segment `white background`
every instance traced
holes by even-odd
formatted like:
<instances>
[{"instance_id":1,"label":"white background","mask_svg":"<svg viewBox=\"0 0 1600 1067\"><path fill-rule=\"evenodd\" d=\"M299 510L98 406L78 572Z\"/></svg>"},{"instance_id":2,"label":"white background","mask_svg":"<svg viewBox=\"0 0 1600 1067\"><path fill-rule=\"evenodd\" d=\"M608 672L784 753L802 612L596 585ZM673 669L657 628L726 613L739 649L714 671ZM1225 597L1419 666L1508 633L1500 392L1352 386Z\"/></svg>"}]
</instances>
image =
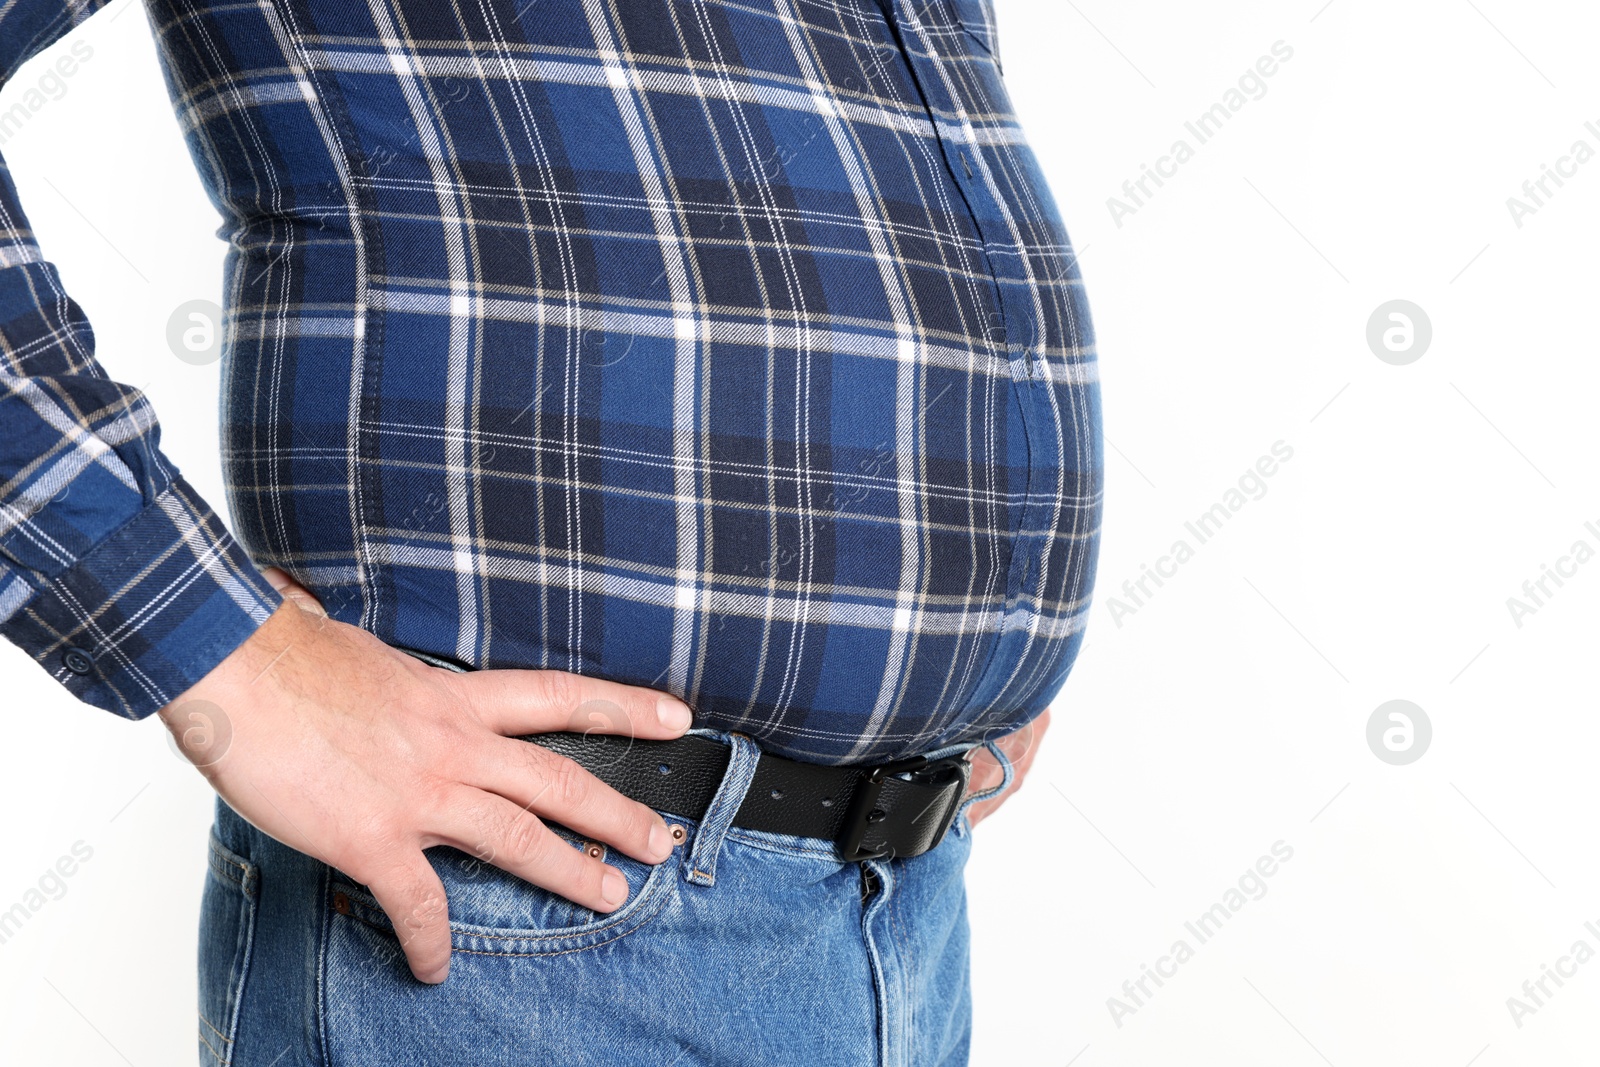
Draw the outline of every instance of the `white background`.
<instances>
[{"instance_id":1,"label":"white background","mask_svg":"<svg viewBox=\"0 0 1600 1067\"><path fill-rule=\"evenodd\" d=\"M1592 56L1600 15L1587 4L1488 0L1179 3L997 0L1006 75L1081 253L1101 346L1108 440L1108 505L1098 594L1088 638L1028 787L980 831L971 871L978 1064L1559 1065L1593 1062L1600 960L1582 967L1518 1025L1506 1002L1581 939L1600 952L1600 858L1596 854L1594 645L1600 562L1585 566L1518 627L1506 602L1598 524L1593 320L1600 159L1583 168L1518 227L1505 202L1581 138L1600 150L1600 77ZM94 854L0 954L0 1062L153 1065L193 1062L194 937L211 795L153 722L130 724L77 704L9 646L0 646L6 749L0 760L0 910L15 902L80 839ZM144 12L124 0L22 71L0 96L7 109L75 39L94 55L4 147L46 251L94 322L105 367L153 396L171 456L208 499L223 501L216 447L216 368L180 363L164 343L168 313L191 298L221 299L222 244L166 101ZM1164 153L1280 39L1294 55L1195 157L1119 226L1106 202ZM1133 613L1114 619L1109 599L1160 557L1279 440L1294 452L1254 499ZM1372 710L1396 697L1420 704L1434 726L1431 748L1406 767L1380 762L1365 741ZM1433 322L1432 347L1406 367L1380 362L1365 341L1368 316L1393 298L1418 303ZM1280 840L1294 853L1206 944L1184 930ZM1195 954L1120 1020L1106 1002L1182 938Z\"/></svg>"}]
</instances>

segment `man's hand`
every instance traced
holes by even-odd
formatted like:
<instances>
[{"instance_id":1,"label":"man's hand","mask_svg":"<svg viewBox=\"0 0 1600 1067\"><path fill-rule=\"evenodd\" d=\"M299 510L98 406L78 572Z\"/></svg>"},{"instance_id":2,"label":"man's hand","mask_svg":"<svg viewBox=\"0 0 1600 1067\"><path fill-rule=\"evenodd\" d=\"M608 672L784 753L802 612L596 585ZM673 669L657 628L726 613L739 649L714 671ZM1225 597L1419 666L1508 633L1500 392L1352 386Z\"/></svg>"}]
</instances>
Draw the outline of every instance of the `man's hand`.
<instances>
[{"instance_id":1,"label":"man's hand","mask_svg":"<svg viewBox=\"0 0 1600 1067\"><path fill-rule=\"evenodd\" d=\"M970 823L975 826L995 811L1019 789L1036 756L1038 745L1049 725L1051 712L1047 709L1030 724L994 741L1014 765L1014 778L1012 784L1006 791L973 806L968 815ZM969 795L998 786L1003 779L1004 773L995 757L985 748L974 749L968 789Z\"/></svg>"},{"instance_id":2,"label":"man's hand","mask_svg":"<svg viewBox=\"0 0 1600 1067\"><path fill-rule=\"evenodd\" d=\"M623 733L656 740L678 737L692 724L688 706L664 693L556 671L499 670L460 674L429 666L356 627L329 619L313 596L278 570L266 574L287 600L262 627L205 678L160 712L184 752L233 808L266 834L365 882L392 921L414 975L423 982L440 983L447 976L451 949L443 885L421 850L439 844L451 845L586 907L609 913L625 901L629 888L621 872L566 844L539 821L543 815L648 864L667 859L675 844L663 820L649 808L622 796L571 761L513 736L565 730ZM196 728L216 716L227 730Z\"/></svg>"}]
</instances>

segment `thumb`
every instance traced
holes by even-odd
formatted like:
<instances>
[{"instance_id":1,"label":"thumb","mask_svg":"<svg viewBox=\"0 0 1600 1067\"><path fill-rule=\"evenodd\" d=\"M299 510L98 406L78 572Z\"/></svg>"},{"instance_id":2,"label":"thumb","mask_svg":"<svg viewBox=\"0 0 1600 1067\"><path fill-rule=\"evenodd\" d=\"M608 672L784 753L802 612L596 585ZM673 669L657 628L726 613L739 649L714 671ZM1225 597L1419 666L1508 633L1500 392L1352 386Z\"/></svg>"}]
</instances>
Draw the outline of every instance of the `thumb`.
<instances>
[{"instance_id":1,"label":"thumb","mask_svg":"<svg viewBox=\"0 0 1600 1067\"><path fill-rule=\"evenodd\" d=\"M274 566L265 569L261 574L285 599L291 601L301 610L326 619L327 613L315 596L298 583L286 571Z\"/></svg>"}]
</instances>

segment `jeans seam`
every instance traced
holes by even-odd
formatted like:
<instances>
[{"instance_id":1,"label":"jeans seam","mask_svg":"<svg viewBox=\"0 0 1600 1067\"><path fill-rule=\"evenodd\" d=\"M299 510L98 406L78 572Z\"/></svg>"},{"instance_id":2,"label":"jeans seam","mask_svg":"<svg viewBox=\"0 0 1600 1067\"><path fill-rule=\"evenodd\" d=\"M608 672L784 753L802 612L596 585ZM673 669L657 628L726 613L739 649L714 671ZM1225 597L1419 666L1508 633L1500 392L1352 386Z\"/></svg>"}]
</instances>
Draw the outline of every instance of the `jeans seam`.
<instances>
[{"instance_id":1,"label":"jeans seam","mask_svg":"<svg viewBox=\"0 0 1600 1067\"><path fill-rule=\"evenodd\" d=\"M879 877L878 890L863 909L862 928L873 984L874 1008L877 1024L877 1061L880 1067L889 1067L889 1036L890 1032L888 1014L892 1005L886 968L886 952L873 931L873 924L879 913L889 904L884 895L892 892L893 874L890 865L867 860L864 865L871 865Z\"/></svg>"},{"instance_id":2,"label":"jeans seam","mask_svg":"<svg viewBox=\"0 0 1600 1067\"><path fill-rule=\"evenodd\" d=\"M216 885L237 896L227 906L239 909L240 930L237 934L233 960L222 1005L225 1028L210 1019L197 1007L196 1014L200 1025L195 1028L198 1039L223 1067L231 1062L233 1046L243 1009L247 986L253 969L259 908L258 898L259 870L248 848L236 853L223 843L214 823L207 837L207 876L216 879ZM221 1039L226 1055L207 1039L205 1029L209 1029Z\"/></svg>"},{"instance_id":3,"label":"jeans seam","mask_svg":"<svg viewBox=\"0 0 1600 1067\"><path fill-rule=\"evenodd\" d=\"M316 956L316 986L314 999L316 1007L315 1031L322 1064L332 1064L331 1042L327 1024L328 1013L327 996L327 963L332 936L333 911L327 908L319 908L318 941ZM326 864L320 864L317 874L316 901L327 900L332 884L332 868Z\"/></svg>"},{"instance_id":4,"label":"jeans seam","mask_svg":"<svg viewBox=\"0 0 1600 1067\"><path fill-rule=\"evenodd\" d=\"M914 960L911 938L901 910L901 895L895 894L887 901L890 921L898 933L895 957L901 985L901 994L898 999L904 1019L898 1020L897 1035L901 1043L903 1053L910 1034L915 1034L914 997L910 996Z\"/></svg>"}]
</instances>

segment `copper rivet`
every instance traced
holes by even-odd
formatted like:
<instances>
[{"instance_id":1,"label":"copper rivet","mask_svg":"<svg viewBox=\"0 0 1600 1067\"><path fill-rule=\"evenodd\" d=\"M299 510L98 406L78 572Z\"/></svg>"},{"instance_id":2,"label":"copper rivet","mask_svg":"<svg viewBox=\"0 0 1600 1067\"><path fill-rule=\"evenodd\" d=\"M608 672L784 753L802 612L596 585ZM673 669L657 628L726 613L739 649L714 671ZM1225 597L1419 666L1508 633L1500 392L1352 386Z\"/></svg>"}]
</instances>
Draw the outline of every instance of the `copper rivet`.
<instances>
[{"instance_id":1,"label":"copper rivet","mask_svg":"<svg viewBox=\"0 0 1600 1067\"><path fill-rule=\"evenodd\" d=\"M339 914L346 915L350 914L350 904L348 896L342 892L335 892L333 899L334 908Z\"/></svg>"},{"instance_id":2,"label":"copper rivet","mask_svg":"<svg viewBox=\"0 0 1600 1067\"><path fill-rule=\"evenodd\" d=\"M686 832L682 826L675 825L670 828L671 835L675 843L682 843L686 836Z\"/></svg>"},{"instance_id":3,"label":"copper rivet","mask_svg":"<svg viewBox=\"0 0 1600 1067\"><path fill-rule=\"evenodd\" d=\"M598 859L602 859L605 854L605 847L597 843L588 843L585 847L586 852L591 858Z\"/></svg>"}]
</instances>

